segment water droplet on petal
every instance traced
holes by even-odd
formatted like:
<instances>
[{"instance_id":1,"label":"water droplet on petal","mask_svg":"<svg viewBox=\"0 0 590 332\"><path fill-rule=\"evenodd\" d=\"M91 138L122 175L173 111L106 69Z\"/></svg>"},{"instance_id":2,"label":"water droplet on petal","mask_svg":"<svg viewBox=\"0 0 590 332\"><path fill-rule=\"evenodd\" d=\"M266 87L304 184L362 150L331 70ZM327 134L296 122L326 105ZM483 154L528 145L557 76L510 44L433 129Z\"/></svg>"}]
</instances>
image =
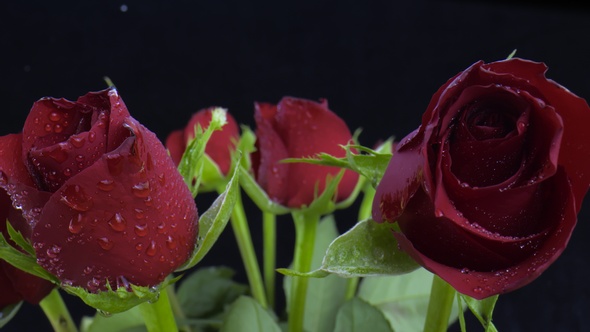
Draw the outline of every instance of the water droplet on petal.
<instances>
[{"instance_id":1,"label":"water droplet on petal","mask_svg":"<svg viewBox=\"0 0 590 332\"><path fill-rule=\"evenodd\" d=\"M99 181L97 184L97 186L100 190L108 192L113 190L115 185L113 180L107 179L106 179Z\"/></svg>"},{"instance_id":2,"label":"water droplet on petal","mask_svg":"<svg viewBox=\"0 0 590 332\"><path fill-rule=\"evenodd\" d=\"M114 176L117 176L121 174L123 170L123 158L120 154L116 153L115 154L111 154L107 155L106 156L107 165L109 173Z\"/></svg>"},{"instance_id":3,"label":"water droplet on petal","mask_svg":"<svg viewBox=\"0 0 590 332\"><path fill-rule=\"evenodd\" d=\"M92 197L86 194L82 187L78 185L67 185L61 192L61 202L73 209L79 211L84 212L89 210L93 205L93 201Z\"/></svg>"},{"instance_id":4,"label":"water droplet on petal","mask_svg":"<svg viewBox=\"0 0 590 332\"><path fill-rule=\"evenodd\" d=\"M161 222L157 227L157 229L158 233L162 234L163 233L166 231L166 224L163 222Z\"/></svg>"},{"instance_id":5,"label":"water droplet on petal","mask_svg":"<svg viewBox=\"0 0 590 332\"><path fill-rule=\"evenodd\" d=\"M138 219L143 219L145 216L144 210L137 208L134 209L135 213L135 218Z\"/></svg>"},{"instance_id":6,"label":"water droplet on petal","mask_svg":"<svg viewBox=\"0 0 590 332\"><path fill-rule=\"evenodd\" d=\"M170 249L175 249L177 247L177 243L172 236L168 236L167 240L166 241L166 246Z\"/></svg>"},{"instance_id":7,"label":"water droplet on petal","mask_svg":"<svg viewBox=\"0 0 590 332\"><path fill-rule=\"evenodd\" d=\"M50 121L55 122L59 121L61 119L61 115L59 113L55 112L51 112L48 117Z\"/></svg>"},{"instance_id":8,"label":"water droplet on petal","mask_svg":"<svg viewBox=\"0 0 590 332\"><path fill-rule=\"evenodd\" d=\"M76 136L71 136L69 139L69 141L72 145L73 146L77 148L81 148L85 143L85 139L84 137Z\"/></svg>"},{"instance_id":9,"label":"water droplet on petal","mask_svg":"<svg viewBox=\"0 0 590 332\"><path fill-rule=\"evenodd\" d=\"M64 130L63 129L62 125L58 124L57 123L54 127L54 132L56 133L60 133Z\"/></svg>"},{"instance_id":10,"label":"water droplet on petal","mask_svg":"<svg viewBox=\"0 0 590 332\"><path fill-rule=\"evenodd\" d=\"M47 249L46 252L47 256L51 258L56 258L61 251L61 247L58 245L53 245Z\"/></svg>"},{"instance_id":11,"label":"water droplet on petal","mask_svg":"<svg viewBox=\"0 0 590 332\"><path fill-rule=\"evenodd\" d=\"M135 196L143 198L148 197L148 196L150 192L149 187L150 189L149 183L147 180L146 182L142 182L135 184L132 188L132 190Z\"/></svg>"},{"instance_id":12,"label":"water droplet on petal","mask_svg":"<svg viewBox=\"0 0 590 332\"><path fill-rule=\"evenodd\" d=\"M111 228L116 231L121 232L125 230L126 228L126 221L124 217L118 212L109 220L108 224Z\"/></svg>"},{"instance_id":13,"label":"water droplet on petal","mask_svg":"<svg viewBox=\"0 0 590 332\"><path fill-rule=\"evenodd\" d=\"M88 131L88 141L92 143L96 138L96 133L94 131L90 131L89 133Z\"/></svg>"},{"instance_id":14,"label":"water droplet on petal","mask_svg":"<svg viewBox=\"0 0 590 332\"><path fill-rule=\"evenodd\" d=\"M92 273L94 268L91 266L86 266L83 271L84 274L88 275Z\"/></svg>"},{"instance_id":15,"label":"water droplet on petal","mask_svg":"<svg viewBox=\"0 0 590 332\"><path fill-rule=\"evenodd\" d=\"M152 240L149 244L145 252L148 256L153 256L155 255L157 251L157 247L155 241Z\"/></svg>"},{"instance_id":16,"label":"water droplet on petal","mask_svg":"<svg viewBox=\"0 0 590 332\"><path fill-rule=\"evenodd\" d=\"M68 228L71 233L76 234L80 232L82 228L82 224L83 224L85 218L84 217L80 212L78 215L73 217L70 221L69 226Z\"/></svg>"},{"instance_id":17,"label":"water droplet on petal","mask_svg":"<svg viewBox=\"0 0 590 332\"><path fill-rule=\"evenodd\" d=\"M144 224L140 225L135 225L134 230L137 235L141 237L143 237L147 235L148 233L148 229L147 224Z\"/></svg>"},{"instance_id":18,"label":"water droplet on petal","mask_svg":"<svg viewBox=\"0 0 590 332\"><path fill-rule=\"evenodd\" d=\"M113 245L113 241L105 237L100 237L102 238L97 239L97 241L101 248L105 250L109 250L112 249Z\"/></svg>"}]
</instances>

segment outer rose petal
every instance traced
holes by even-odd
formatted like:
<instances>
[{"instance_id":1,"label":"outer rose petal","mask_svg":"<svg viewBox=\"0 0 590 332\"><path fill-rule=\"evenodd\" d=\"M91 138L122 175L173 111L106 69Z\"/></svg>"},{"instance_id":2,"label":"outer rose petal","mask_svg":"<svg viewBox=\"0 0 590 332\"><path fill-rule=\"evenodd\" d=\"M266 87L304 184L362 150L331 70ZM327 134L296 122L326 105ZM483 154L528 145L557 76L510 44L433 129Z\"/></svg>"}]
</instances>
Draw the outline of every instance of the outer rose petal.
<instances>
[{"instance_id":1,"label":"outer rose petal","mask_svg":"<svg viewBox=\"0 0 590 332\"><path fill-rule=\"evenodd\" d=\"M42 211L41 218L34 231L33 240L39 263L65 283L86 288L90 291L104 290L107 279L111 285L126 286L130 283L142 286L152 286L159 283L176 268L186 261L193 249L197 231L197 214L195 204L189 191L164 148L155 135L131 118L127 118L123 124L129 135L117 149L104 155L94 164L68 180L51 198Z\"/></svg>"},{"instance_id":2,"label":"outer rose petal","mask_svg":"<svg viewBox=\"0 0 590 332\"><path fill-rule=\"evenodd\" d=\"M286 158L296 158L311 157L321 152L327 153L337 157L345 157L345 152L340 146L348 143L351 138L351 133L343 120L329 110L325 101L318 103L307 100L289 97L284 97L276 107L269 104L257 104L256 113L258 143L260 148L259 153L261 162L256 169L258 175L257 180L273 200L288 206L298 208L312 203L316 195L324 190L327 176L339 174L340 168L314 165L303 163L292 163L287 168L277 161ZM351 171L346 171L338 187L337 200L344 200L351 194L358 180L358 174ZM269 176L269 172L276 175Z\"/></svg>"},{"instance_id":3,"label":"outer rose petal","mask_svg":"<svg viewBox=\"0 0 590 332\"><path fill-rule=\"evenodd\" d=\"M184 130L176 130L171 132L166 139L165 145L169 152L170 156L176 165L180 165L179 164L186 148L184 137Z\"/></svg>"}]
</instances>

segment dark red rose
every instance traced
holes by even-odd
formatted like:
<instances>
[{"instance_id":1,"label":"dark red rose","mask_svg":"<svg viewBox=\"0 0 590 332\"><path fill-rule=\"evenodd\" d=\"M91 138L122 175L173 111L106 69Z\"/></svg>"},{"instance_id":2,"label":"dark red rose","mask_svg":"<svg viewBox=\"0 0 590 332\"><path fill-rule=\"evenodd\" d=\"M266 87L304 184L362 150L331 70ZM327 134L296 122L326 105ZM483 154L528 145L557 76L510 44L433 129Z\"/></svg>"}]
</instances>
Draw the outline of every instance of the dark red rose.
<instances>
[{"instance_id":1,"label":"dark red rose","mask_svg":"<svg viewBox=\"0 0 590 332\"><path fill-rule=\"evenodd\" d=\"M0 137L0 185L11 198L13 206L21 211L26 222L9 216L11 223L31 241L36 251L38 263L61 280L65 284L82 287L92 292L105 289L106 281L114 288L131 284L142 286L156 286L169 274L186 261L193 250L197 231L197 212L193 198L164 147L154 134L133 119L114 88L90 93L73 102L64 99L44 98L34 104L26 120L22 133Z\"/></svg>"},{"instance_id":2,"label":"dark red rose","mask_svg":"<svg viewBox=\"0 0 590 332\"><path fill-rule=\"evenodd\" d=\"M294 158L313 157L317 154L323 152L338 157L345 157L345 152L341 146L351 142L351 133L344 121L328 109L327 101L323 100L319 103L307 100L289 97L285 97L276 105L261 103L255 103L255 113L257 144L258 151L252 155L252 166L256 180L273 201L286 206L297 208L308 205L313 201L316 194L323 192L328 174L334 176L340 172L339 168L315 165L304 163L280 163L283 158ZM346 171L339 185L337 193L337 200L343 200L350 196L358 180L358 174L351 171Z\"/></svg>"},{"instance_id":3,"label":"dark red rose","mask_svg":"<svg viewBox=\"0 0 590 332\"><path fill-rule=\"evenodd\" d=\"M545 79L546 65L517 58L487 64L478 62L448 81L434 95L422 119L422 125L400 142L378 187L373 207L373 216L376 221L398 222L401 232L395 234L402 248L422 265L445 280L460 292L478 299L514 290L529 283L540 275L564 250L576 223L577 216L590 183L590 110L586 102L553 81Z\"/></svg>"},{"instance_id":4,"label":"dark red rose","mask_svg":"<svg viewBox=\"0 0 590 332\"><path fill-rule=\"evenodd\" d=\"M228 113L226 113L227 123L223 126L222 130L214 131L209 140L205 149L205 153L218 165L222 174L227 175L231 165L231 155L239 138L239 128L234 118ZM165 145L176 165L178 165L188 144L195 136L194 130L198 124L204 129L208 127L212 117L212 112L216 107L209 108L200 110L193 115L184 129L174 131L167 137Z\"/></svg>"}]
</instances>

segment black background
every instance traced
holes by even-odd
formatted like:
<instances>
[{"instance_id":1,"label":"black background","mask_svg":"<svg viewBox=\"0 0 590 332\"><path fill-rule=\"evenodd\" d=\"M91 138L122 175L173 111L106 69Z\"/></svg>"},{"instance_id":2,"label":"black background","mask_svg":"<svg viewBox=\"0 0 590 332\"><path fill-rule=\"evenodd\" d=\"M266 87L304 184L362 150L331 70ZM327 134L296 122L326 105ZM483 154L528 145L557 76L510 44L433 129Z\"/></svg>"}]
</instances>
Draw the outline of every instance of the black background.
<instances>
[{"instance_id":1,"label":"black background","mask_svg":"<svg viewBox=\"0 0 590 332\"><path fill-rule=\"evenodd\" d=\"M327 98L331 109L343 118L351 129L362 128L361 143L369 146L392 135L401 138L419 125L421 115L433 93L449 78L478 60L493 61L503 59L516 48L518 56L544 62L549 66L548 76L582 97L590 98L590 7L561 1L541 5L535 2L435 1L241 1L138 1L2 2L0 8L0 134L19 131L33 102L44 96L64 97L73 100L87 92L106 88L103 76L112 78L133 116L163 139L171 131L183 126L193 111L212 105L227 107L239 123L253 127L253 101L277 102L284 95L313 99ZM570 244L560 259L532 284L500 298L494 316L496 326L502 331L590 331L590 263L586 254L590 251L590 210L586 201ZM230 265L238 270L237 279L245 280L231 232L229 227L202 265ZM25 305L14 320L5 327L6 331L51 330L39 307ZM288 265L293 241L291 222L279 220L280 266ZM76 319L94 312L72 296L64 295ZM260 222L255 210L250 219L255 243L260 243ZM340 226L345 229L355 222L345 214L339 214ZM196 198L202 212L206 209L211 198L206 196Z\"/></svg>"}]
</instances>

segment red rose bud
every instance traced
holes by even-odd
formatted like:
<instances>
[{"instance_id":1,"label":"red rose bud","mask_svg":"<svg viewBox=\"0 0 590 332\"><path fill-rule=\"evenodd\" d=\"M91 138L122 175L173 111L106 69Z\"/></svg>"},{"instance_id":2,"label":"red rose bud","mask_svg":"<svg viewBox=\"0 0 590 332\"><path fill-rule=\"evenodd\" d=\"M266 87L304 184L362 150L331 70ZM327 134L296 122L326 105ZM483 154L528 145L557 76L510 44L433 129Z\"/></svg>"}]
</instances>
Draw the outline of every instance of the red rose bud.
<instances>
[{"instance_id":1,"label":"red rose bud","mask_svg":"<svg viewBox=\"0 0 590 332\"><path fill-rule=\"evenodd\" d=\"M285 97L276 105L261 103L255 103L255 113L257 144L258 151L252 154L252 166L256 180L272 200L278 203L289 207L296 208L311 204L316 196L323 192L328 175L336 176L341 170L340 168L302 163L283 163L279 161L288 158L298 158L313 157L319 153L326 153L336 157L345 157L345 150L340 146L348 144L352 137L350 131L344 121L328 109L327 101L323 100L319 103L303 99ZM339 202L350 196L358 180L358 174L347 170L339 184L336 197Z\"/></svg>"},{"instance_id":2,"label":"red rose bud","mask_svg":"<svg viewBox=\"0 0 590 332\"><path fill-rule=\"evenodd\" d=\"M227 175L229 171L231 164L232 153L235 149L236 144L239 139L239 128L234 118L227 112L226 117L227 122L222 129L213 132L205 148L205 152L218 166L223 175ZM208 127L212 118L212 112L216 107L209 108L200 110L193 115L184 130L175 130L167 137L165 145L176 165L178 165L188 144L195 136L194 130L199 124L204 130Z\"/></svg>"},{"instance_id":3,"label":"red rose bud","mask_svg":"<svg viewBox=\"0 0 590 332\"><path fill-rule=\"evenodd\" d=\"M197 210L192 196L164 147L154 134L132 118L115 89L89 93L73 102L64 99L44 98L34 104L25 123L22 134L0 136L0 185L10 196L13 206L21 210L26 222L10 219L14 227L30 239L35 249L38 263L65 284L82 287L91 292L105 290L107 282L114 288L131 284L142 286L154 286L187 260L194 248L197 230Z\"/></svg>"},{"instance_id":4,"label":"red rose bud","mask_svg":"<svg viewBox=\"0 0 590 332\"><path fill-rule=\"evenodd\" d=\"M0 310L11 304L15 304L24 300L33 304L37 304L55 287L52 283L43 279L34 276L18 269L6 262L0 259ZM10 198L6 194L4 190L0 190L0 231L4 237L10 242L6 224L7 219L22 222L22 216L17 210L12 207Z\"/></svg>"},{"instance_id":5,"label":"red rose bud","mask_svg":"<svg viewBox=\"0 0 590 332\"><path fill-rule=\"evenodd\" d=\"M478 299L515 290L531 282L552 264L565 248L576 223L577 216L590 183L590 132L586 129L590 121L590 110L586 102L556 83L545 78L546 65L520 59L512 59L488 64L478 62L451 79L436 92L422 118L422 125L398 144L385 174L378 187L373 207L373 218L378 221L398 222L401 232L395 235L403 249L422 265L445 280L460 292Z\"/></svg>"}]
</instances>

